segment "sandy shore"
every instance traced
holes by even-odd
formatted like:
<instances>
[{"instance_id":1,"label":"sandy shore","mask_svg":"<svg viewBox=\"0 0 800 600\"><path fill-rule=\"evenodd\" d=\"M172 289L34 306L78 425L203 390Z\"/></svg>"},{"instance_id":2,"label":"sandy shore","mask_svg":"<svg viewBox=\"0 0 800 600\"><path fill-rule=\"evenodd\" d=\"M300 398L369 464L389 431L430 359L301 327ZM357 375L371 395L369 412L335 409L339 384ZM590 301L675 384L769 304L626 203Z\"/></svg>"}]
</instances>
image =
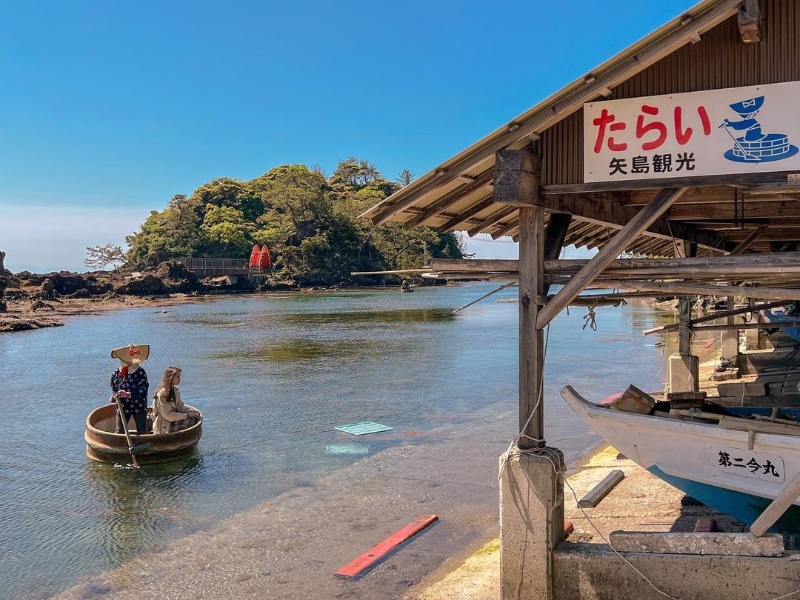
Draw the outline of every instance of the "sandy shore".
<instances>
[{"instance_id":1,"label":"sandy shore","mask_svg":"<svg viewBox=\"0 0 800 600\"><path fill-rule=\"evenodd\" d=\"M39 301L35 300L7 301L7 311L0 314L0 333L10 333L42 328L63 326L68 318L91 315L109 311L148 306L166 306L200 301L213 297L182 294L175 294L167 296L140 296L124 295L96 296L85 298L62 298L55 300Z\"/></svg>"}]
</instances>

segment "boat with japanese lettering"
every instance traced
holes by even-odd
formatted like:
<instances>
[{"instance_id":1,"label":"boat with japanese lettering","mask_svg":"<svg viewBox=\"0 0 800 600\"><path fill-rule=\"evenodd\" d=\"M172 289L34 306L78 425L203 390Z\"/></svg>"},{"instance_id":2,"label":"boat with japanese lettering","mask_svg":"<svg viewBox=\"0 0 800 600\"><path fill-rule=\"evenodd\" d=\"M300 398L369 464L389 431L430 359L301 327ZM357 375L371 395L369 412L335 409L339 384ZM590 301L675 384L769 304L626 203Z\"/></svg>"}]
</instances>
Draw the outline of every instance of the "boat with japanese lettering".
<instances>
[{"instance_id":1,"label":"boat with japanese lettering","mask_svg":"<svg viewBox=\"0 0 800 600\"><path fill-rule=\"evenodd\" d=\"M658 402L632 387L626 392L596 403L589 402L569 385L560 394L586 425L624 455L663 480L701 502L750 526L762 515L770 504L784 491L790 494L800 479L800 408L746 407L725 407L702 400L689 408L675 401ZM792 503L769 530L794 533L800 532L800 498L794 497ZM638 393L627 393L632 388Z\"/></svg>"}]
</instances>

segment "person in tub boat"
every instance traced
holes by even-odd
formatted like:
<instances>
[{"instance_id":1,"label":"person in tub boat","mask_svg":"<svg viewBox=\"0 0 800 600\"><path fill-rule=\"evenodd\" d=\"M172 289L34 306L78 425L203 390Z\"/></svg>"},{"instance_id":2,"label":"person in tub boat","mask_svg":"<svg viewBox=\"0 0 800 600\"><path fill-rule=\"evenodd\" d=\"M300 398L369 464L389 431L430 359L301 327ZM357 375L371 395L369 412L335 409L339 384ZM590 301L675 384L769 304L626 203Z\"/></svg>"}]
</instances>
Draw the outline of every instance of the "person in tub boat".
<instances>
[{"instance_id":1,"label":"person in tub boat","mask_svg":"<svg viewBox=\"0 0 800 600\"><path fill-rule=\"evenodd\" d=\"M146 371L140 366L149 356L149 345L131 345L111 350L111 357L119 360L120 365L112 374L110 383L112 391L110 402L115 403L118 397L122 406L123 416L117 409L116 426L115 433L124 433L124 428L132 417L135 421L137 433L142 434L147 433L147 401L149 385Z\"/></svg>"},{"instance_id":2,"label":"person in tub boat","mask_svg":"<svg viewBox=\"0 0 800 600\"><path fill-rule=\"evenodd\" d=\"M183 430L199 422L200 412L186 407L181 398L179 386L181 379L181 368L170 366L165 371L160 384L153 397L152 413L153 417L153 434L163 434Z\"/></svg>"}]
</instances>

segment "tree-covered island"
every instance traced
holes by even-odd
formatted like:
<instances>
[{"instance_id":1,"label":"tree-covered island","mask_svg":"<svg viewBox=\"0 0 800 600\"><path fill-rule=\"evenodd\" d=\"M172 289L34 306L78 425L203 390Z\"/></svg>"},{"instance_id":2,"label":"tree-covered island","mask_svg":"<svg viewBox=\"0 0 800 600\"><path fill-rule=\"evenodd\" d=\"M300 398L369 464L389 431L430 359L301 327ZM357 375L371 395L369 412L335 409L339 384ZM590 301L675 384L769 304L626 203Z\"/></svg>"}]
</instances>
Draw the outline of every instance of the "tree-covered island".
<instances>
[{"instance_id":1,"label":"tree-covered island","mask_svg":"<svg viewBox=\"0 0 800 600\"><path fill-rule=\"evenodd\" d=\"M300 286L365 285L375 283L375 279L350 277L351 272L418 268L428 264L432 257L462 258L463 250L460 238L452 233L442 233L427 227L408 229L397 223L375 226L357 216L410 182L413 176L406 170L394 181L387 181L370 162L351 157L340 162L330 178L318 169L299 165L279 166L250 181L219 178L202 185L190 196L175 194L164 210L152 212L138 231L125 239L130 248L124 253L125 269L138 271L155 268L163 262L189 257L248 258L254 244L267 244L273 255L273 273L268 282Z\"/></svg>"}]
</instances>

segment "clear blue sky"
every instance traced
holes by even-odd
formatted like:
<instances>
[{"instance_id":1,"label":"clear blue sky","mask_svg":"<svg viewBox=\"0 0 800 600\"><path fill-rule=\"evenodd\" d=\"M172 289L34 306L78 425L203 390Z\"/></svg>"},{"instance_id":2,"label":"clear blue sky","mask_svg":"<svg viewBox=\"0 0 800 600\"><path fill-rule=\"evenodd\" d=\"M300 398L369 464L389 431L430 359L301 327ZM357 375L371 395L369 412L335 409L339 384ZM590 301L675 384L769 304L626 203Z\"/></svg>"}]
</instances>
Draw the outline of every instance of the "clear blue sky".
<instances>
[{"instance_id":1,"label":"clear blue sky","mask_svg":"<svg viewBox=\"0 0 800 600\"><path fill-rule=\"evenodd\" d=\"M331 174L338 161L351 155L371 162L390 180L406 168L419 177L695 4L693 0L614 0L454 2L410 0L404 3L241 0L134 2L33 0L5 3L0 24L0 250L7 251L6 267L14 271L84 270L85 247L110 243L124 245L124 236L137 230L151 210L163 210L174 193L187 193L221 175L248 181L281 164L318 165ZM516 256L516 246L505 238L499 242L468 242L483 258Z\"/></svg>"}]
</instances>

